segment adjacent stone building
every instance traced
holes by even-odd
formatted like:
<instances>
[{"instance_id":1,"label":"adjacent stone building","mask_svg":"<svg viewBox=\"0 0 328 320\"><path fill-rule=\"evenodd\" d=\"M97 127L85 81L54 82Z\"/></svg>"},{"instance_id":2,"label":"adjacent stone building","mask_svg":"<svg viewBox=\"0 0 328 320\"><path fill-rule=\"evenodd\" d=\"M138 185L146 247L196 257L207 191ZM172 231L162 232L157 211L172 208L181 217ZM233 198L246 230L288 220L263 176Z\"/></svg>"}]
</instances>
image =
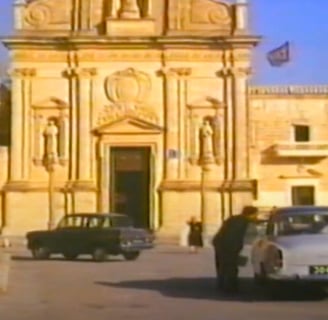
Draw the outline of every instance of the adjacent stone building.
<instances>
[{"instance_id":1,"label":"adjacent stone building","mask_svg":"<svg viewBox=\"0 0 328 320\"><path fill-rule=\"evenodd\" d=\"M12 91L9 162L3 160L1 177L2 203L2 234L20 235L31 229L52 227L64 214L78 212L124 212L131 216L137 225L155 230L162 236L178 235L190 215L201 217L208 233L212 233L224 218L239 211L242 206L253 203L262 206L283 205L302 202L324 203L326 186L325 168L328 151L326 120L328 87L289 87L275 88L249 87L252 51L261 39L248 30L248 7L246 1L224 2L209 0L34 0L15 2L15 34L2 40L11 55L11 87Z\"/></svg>"}]
</instances>

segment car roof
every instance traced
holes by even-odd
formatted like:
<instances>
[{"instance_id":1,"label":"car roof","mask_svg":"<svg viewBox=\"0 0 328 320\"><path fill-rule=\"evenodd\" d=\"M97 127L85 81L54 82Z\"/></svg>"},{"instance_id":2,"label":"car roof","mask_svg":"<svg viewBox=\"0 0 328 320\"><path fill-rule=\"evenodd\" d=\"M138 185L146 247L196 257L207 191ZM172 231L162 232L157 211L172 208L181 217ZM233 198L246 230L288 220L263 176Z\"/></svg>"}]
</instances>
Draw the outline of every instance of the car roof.
<instances>
[{"instance_id":1,"label":"car roof","mask_svg":"<svg viewBox=\"0 0 328 320\"><path fill-rule=\"evenodd\" d=\"M322 213L327 213L328 215L328 206L289 206L287 207L281 207L276 209L274 213L274 215L294 215L300 214L300 213L304 215L308 214L312 214L315 212L319 214Z\"/></svg>"},{"instance_id":2,"label":"car roof","mask_svg":"<svg viewBox=\"0 0 328 320\"><path fill-rule=\"evenodd\" d=\"M75 217L100 217L127 217L127 215L116 213L77 213L75 214L69 214L65 216L70 217L72 216Z\"/></svg>"}]
</instances>

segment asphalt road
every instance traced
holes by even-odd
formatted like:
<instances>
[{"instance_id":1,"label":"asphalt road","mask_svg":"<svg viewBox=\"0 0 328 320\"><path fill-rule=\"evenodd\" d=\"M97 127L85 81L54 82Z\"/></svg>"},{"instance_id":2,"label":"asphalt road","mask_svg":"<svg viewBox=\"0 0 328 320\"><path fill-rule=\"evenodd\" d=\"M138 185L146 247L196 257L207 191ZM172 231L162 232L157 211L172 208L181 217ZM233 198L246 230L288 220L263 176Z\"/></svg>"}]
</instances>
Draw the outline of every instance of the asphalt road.
<instances>
[{"instance_id":1,"label":"asphalt road","mask_svg":"<svg viewBox=\"0 0 328 320\"><path fill-rule=\"evenodd\" d=\"M13 253L11 267L9 292L0 295L0 319L9 320L51 320L70 319L83 320L134 319L153 320L157 319L220 320L246 320L250 319L281 320L328 320L328 298L303 292L295 292L281 300L270 301L262 292L253 288L249 279L243 279L242 293L234 297L228 297L218 293L215 289L213 259L211 250L205 250L197 254L190 254L179 248L165 248L161 247L145 253L136 262L127 262L115 257L104 263L94 263L86 258L82 260L70 262L60 258L47 261L35 261L31 259L28 252L24 251ZM243 272L244 278L249 272Z\"/></svg>"}]
</instances>

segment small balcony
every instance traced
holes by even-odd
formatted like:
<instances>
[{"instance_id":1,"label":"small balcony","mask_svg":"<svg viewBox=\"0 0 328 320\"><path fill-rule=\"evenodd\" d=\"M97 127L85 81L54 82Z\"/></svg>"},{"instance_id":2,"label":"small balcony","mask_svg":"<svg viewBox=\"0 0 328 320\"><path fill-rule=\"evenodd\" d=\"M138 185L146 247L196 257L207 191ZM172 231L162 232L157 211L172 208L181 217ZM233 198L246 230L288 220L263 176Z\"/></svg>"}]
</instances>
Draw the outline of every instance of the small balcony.
<instances>
[{"instance_id":1,"label":"small balcony","mask_svg":"<svg viewBox=\"0 0 328 320\"><path fill-rule=\"evenodd\" d=\"M328 157L328 142L322 142L310 141L308 142L280 142L276 143L273 147L275 154L280 157L298 157L321 158Z\"/></svg>"}]
</instances>

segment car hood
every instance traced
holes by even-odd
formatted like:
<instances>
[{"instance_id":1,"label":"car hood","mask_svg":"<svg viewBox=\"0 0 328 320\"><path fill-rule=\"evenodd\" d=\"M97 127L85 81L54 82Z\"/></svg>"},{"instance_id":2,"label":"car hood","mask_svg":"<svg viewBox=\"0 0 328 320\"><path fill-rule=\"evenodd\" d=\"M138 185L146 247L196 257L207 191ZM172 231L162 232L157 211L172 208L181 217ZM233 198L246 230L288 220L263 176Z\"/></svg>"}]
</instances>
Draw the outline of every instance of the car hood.
<instances>
[{"instance_id":1,"label":"car hood","mask_svg":"<svg viewBox=\"0 0 328 320\"><path fill-rule=\"evenodd\" d=\"M46 234L49 234L49 231L35 230L37 231L31 231L27 233L26 234L26 238L32 238L42 236Z\"/></svg>"}]
</instances>

